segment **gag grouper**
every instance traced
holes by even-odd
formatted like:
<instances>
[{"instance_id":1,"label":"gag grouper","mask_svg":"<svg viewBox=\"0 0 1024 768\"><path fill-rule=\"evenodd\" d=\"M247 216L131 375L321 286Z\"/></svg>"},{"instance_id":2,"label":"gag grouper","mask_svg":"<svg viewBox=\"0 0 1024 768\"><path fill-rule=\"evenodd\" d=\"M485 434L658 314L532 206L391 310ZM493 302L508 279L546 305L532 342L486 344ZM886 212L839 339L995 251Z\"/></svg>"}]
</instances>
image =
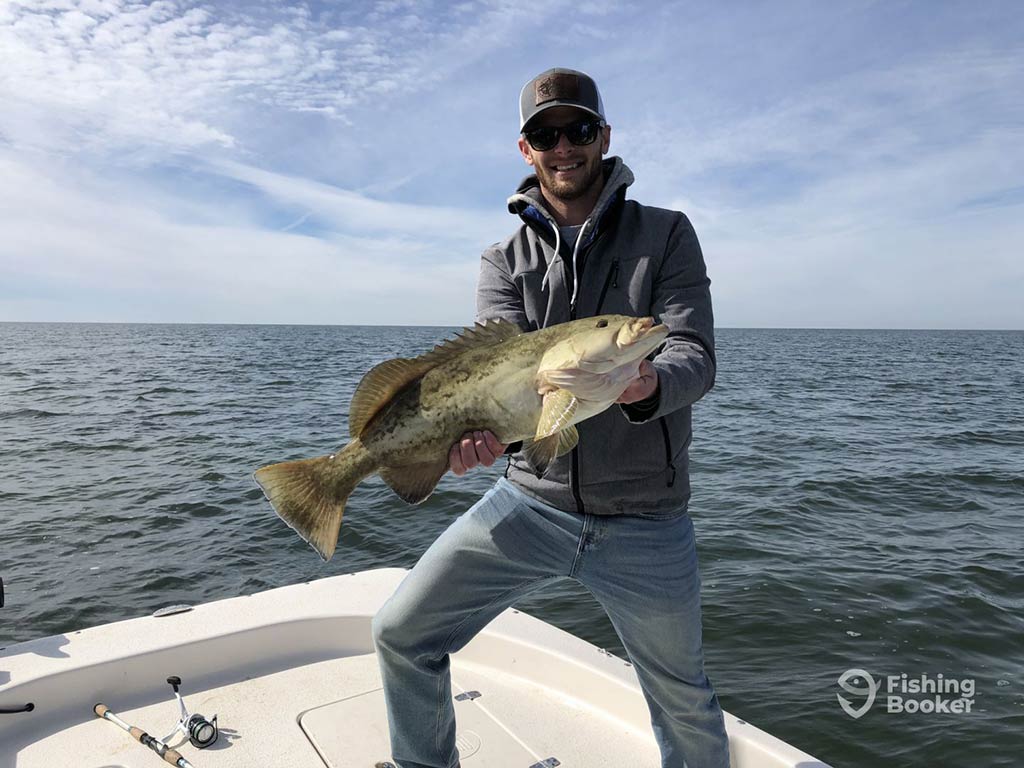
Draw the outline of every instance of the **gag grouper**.
<instances>
[{"instance_id":1,"label":"gag grouper","mask_svg":"<svg viewBox=\"0 0 1024 768\"><path fill-rule=\"evenodd\" d=\"M651 318L606 315L576 320L527 333L508 321L481 323L419 357L387 360L367 372L352 397L349 416L350 441L337 454L264 466L254 476L279 516L301 535L326 561L334 554L346 501L357 484L375 472L407 503L420 503L429 497L449 466L449 450L467 431L490 430L502 444L524 440L524 453L538 474L544 474L553 458L569 452L578 442L576 424L611 407L636 375L642 359L659 346L669 331Z\"/></svg>"}]
</instances>

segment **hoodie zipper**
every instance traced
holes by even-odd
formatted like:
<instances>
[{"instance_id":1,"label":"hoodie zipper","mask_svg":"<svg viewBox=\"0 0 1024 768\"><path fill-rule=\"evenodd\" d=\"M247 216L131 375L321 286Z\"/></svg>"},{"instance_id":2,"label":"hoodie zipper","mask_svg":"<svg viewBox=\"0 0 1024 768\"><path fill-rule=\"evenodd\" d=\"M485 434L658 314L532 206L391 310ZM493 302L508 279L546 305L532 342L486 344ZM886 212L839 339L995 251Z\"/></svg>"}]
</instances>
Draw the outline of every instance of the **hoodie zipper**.
<instances>
[{"instance_id":1,"label":"hoodie zipper","mask_svg":"<svg viewBox=\"0 0 1024 768\"><path fill-rule=\"evenodd\" d=\"M571 453L571 467L570 486L576 505L579 514L585 514L585 508L580 489L579 449L575 446ZM580 241L578 237L573 254L573 297L570 303L570 320L577 320L577 299L579 295L579 281L583 275L577 273L577 258L579 254L578 247ZM602 234L600 233L585 247L585 253L589 253L601 238ZM599 299L598 309L603 302L608 284L607 279ZM582 236L586 227L586 222L579 235Z\"/></svg>"},{"instance_id":2,"label":"hoodie zipper","mask_svg":"<svg viewBox=\"0 0 1024 768\"><path fill-rule=\"evenodd\" d=\"M581 515L585 515L585 508L580 491L579 456L579 451L578 446L572 449L571 454L571 464L570 487L576 504L577 512ZM574 295L570 303L570 321L577 319L576 314L577 310L576 297L578 294L578 281L579 277L576 273L575 249L574 247L573 264L573 272L574 284L573 291Z\"/></svg>"},{"instance_id":3,"label":"hoodie zipper","mask_svg":"<svg viewBox=\"0 0 1024 768\"><path fill-rule=\"evenodd\" d=\"M579 283L581 275L577 274L577 262L578 248L588 220L582 227L573 250L572 259L573 291L570 297L569 317L570 321L577 319L577 301L579 293ZM570 486L579 514L585 514L585 506L580 493L579 448L571 450L571 465ZM548 222L554 231L555 237L554 244L555 252L553 259L559 254L560 248L560 233L557 223L545 212L541 214ZM606 281L599 299L598 308L600 309L607 291L609 279L617 286L618 260L613 261L613 270L610 277ZM584 252L589 254L598 241L604 236L604 232L598 232L594 238L586 247ZM548 272L553 265L553 261L548 268ZM548 277L545 273L545 282Z\"/></svg>"}]
</instances>

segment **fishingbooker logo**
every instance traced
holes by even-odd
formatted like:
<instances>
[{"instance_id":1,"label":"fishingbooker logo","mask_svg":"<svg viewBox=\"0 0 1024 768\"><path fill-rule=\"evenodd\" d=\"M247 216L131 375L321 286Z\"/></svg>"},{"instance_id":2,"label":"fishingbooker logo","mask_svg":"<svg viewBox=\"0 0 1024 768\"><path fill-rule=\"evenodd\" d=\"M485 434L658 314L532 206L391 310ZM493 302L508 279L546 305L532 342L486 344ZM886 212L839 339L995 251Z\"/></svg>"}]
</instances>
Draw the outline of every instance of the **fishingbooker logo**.
<instances>
[{"instance_id":1,"label":"fishingbooker logo","mask_svg":"<svg viewBox=\"0 0 1024 768\"><path fill-rule=\"evenodd\" d=\"M859 697L852 701L841 694L837 694L838 703L849 716L859 719L871 709L884 683L885 710L890 713L931 713L955 714L970 713L974 703L975 680L971 678L949 678L940 673L934 676L924 673L918 676L909 676L905 673L885 676L879 681L865 670L858 668L846 670L839 678L837 682L844 692Z\"/></svg>"},{"instance_id":2,"label":"fishingbooker logo","mask_svg":"<svg viewBox=\"0 0 1024 768\"><path fill-rule=\"evenodd\" d=\"M844 672L838 680L839 686L848 693L867 697L858 708L841 694L836 694L840 705L847 714L856 719L864 715L873 706L877 692L877 683L869 673L859 668L853 668Z\"/></svg>"}]
</instances>

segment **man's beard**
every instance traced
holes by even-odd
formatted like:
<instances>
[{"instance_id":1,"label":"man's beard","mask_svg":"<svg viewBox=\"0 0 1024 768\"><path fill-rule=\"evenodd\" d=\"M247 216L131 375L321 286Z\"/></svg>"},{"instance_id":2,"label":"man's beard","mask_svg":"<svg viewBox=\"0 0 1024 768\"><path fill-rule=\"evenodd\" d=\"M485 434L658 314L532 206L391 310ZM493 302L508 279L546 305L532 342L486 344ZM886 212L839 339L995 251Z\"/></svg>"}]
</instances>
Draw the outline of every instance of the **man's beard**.
<instances>
[{"instance_id":1,"label":"man's beard","mask_svg":"<svg viewBox=\"0 0 1024 768\"><path fill-rule=\"evenodd\" d=\"M584 168L586 172L584 176L575 180L568 180L560 181L556 179L556 172L546 167L538 167L538 177L545 191L554 197L566 201L575 200L586 195L602 178L602 168L601 157L597 156L591 160L586 161Z\"/></svg>"}]
</instances>

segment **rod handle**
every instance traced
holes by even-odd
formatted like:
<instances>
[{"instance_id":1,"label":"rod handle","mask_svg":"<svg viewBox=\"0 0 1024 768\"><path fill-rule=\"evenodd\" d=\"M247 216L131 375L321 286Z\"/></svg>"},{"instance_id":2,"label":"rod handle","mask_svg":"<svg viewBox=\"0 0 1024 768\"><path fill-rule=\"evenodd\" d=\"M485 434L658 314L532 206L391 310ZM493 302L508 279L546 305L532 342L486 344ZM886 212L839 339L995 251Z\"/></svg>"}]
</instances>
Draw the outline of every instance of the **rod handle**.
<instances>
[{"instance_id":1,"label":"rod handle","mask_svg":"<svg viewBox=\"0 0 1024 768\"><path fill-rule=\"evenodd\" d=\"M177 751L171 748L167 748L163 755L163 759L167 762L175 766L179 766L182 764L183 756Z\"/></svg>"},{"instance_id":2,"label":"rod handle","mask_svg":"<svg viewBox=\"0 0 1024 768\"><path fill-rule=\"evenodd\" d=\"M158 752L164 760L177 768L191 768L191 764L176 750L162 744L141 729L134 726L128 725L127 730L134 739ZM117 719L109 707L101 703L97 703L93 708L94 714L103 719ZM109 713L110 718L106 717Z\"/></svg>"}]
</instances>

